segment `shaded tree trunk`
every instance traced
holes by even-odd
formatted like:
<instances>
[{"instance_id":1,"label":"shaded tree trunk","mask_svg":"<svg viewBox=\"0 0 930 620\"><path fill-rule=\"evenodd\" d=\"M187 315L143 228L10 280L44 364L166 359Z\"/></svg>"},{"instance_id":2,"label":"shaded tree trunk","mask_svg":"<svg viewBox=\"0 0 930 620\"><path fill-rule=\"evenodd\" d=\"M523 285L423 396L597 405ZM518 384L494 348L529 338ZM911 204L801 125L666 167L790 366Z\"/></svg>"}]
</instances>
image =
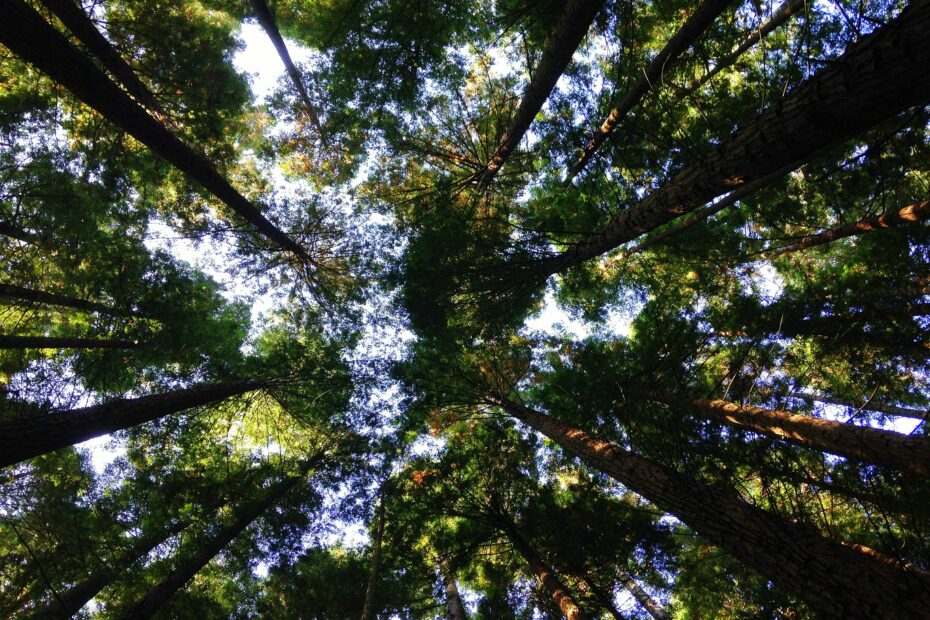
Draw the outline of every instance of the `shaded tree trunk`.
<instances>
[{"instance_id":1,"label":"shaded tree trunk","mask_svg":"<svg viewBox=\"0 0 930 620\"><path fill-rule=\"evenodd\" d=\"M930 410L916 409L878 403L869 398L858 401L850 399L843 399L831 396L806 394L798 392L788 392L785 397L813 401L856 409L862 409L882 413L887 415L907 417L926 421L930 421Z\"/></svg>"},{"instance_id":2,"label":"shaded tree trunk","mask_svg":"<svg viewBox=\"0 0 930 620\"><path fill-rule=\"evenodd\" d=\"M38 236L34 234L21 229L5 222L0 222L0 235L27 243L34 243L38 240Z\"/></svg>"},{"instance_id":3,"label":"shaded tree trunk","mask_svg":"<svg viewBox=\"0 0 930 620\"><path fill-rule=\"evenodd\" d=\"M635 580L630 574L622 569L618 571L618 578L622 586L629 592L654 620L670 620L671 617L664 607L652 598Z\"/></svg>"},{"instance_id":4,"label":"shaded tree trunk","mask_svg":"<svg viewBox=\"0 0 930 620\"><path fill-rule=\"evenodd\" d=\"M551 93L556 83L569 63L575 51L582 42L598 12L604 4L604 0L568 0L558 21L547 42L547 47L525 92L518 108L509 126L505 132L497 148L482 171L477 176L481 184L489 184L519 144L534 119Z\"/></svg>"},{"instance_id":5,"label":"shaded tree trunk","mask_svg":"<svg viewBox=\"0 0 930 620\"><path fill-rule=\"evenodd\" d=\"M638 104L657 82L661 83L663 74L675 66L681 54L688 49L715 20L731 2L731 0L705 0L689 18L681 28L649 64L618 105L612 110L594 135L585 146L579 159L569 170L565 183L570 183L585 166L613 130L634 107Z\"/></svg>"},{"instance_id":6,"label":"shaded tree trunk","mask_svg":"<svg viewBox=\"0 0 930 620\"><path fill-rule=\"evenodd\" d=\"M930 604L930 574L860 546L827 539L810 527L794 523L745 502L732 488L721 486L711 487L695 479L643 458L609 442L593 437L583 430L567 426L546 415L518 403L498 398L489 398L489 402L499 405L512 416L545 435L591 467L608 475L680 519L698 532L771 580L779 587L798 596L824 618L919 618Z\"/></svg>"},{"instance_id":7,"label":"shaded tree trunk","mask_svg":"<svg viewBox=\"0 0 930 620\"><path fill-rule=\"evenodd\" d=\"M0 299L4 299L30 302L41 304L65 307L90 312L97 312L114 316L142 316L132 311L112 307L105 304L27 288L8 284L0 284Z\"/></svg>"},{"instance_id":8,"label":"shaded tree trunk","mask_svg":"<svg viewBox=\"0 0 930 620\"><path fill-rule=\"evenodd\" d=\"M175 413L196 407L219 402L231 397L257 390L272 384L271 380L245 380L236 382L213 384L203 384L184 389L134 398L116 400L94 406L52 413L45 415L6 420L0 422L0 467L6 466L99 436L138 425Z\"/></svg>"},{"instance_id":9,"label":"shaded tree trunk","mask_svg":"<svg viewBox=\"0 0 930 620\"><path fill-rule=\"evenodd\" d=\"M467 620L467 615L459 592L457 583L454 572L449 565L448 561L444 559L439 562L439 570L443 580L446 602L450 620Z\"/></svg>"},{"instance_id":10,"label":"shaded tree trunk","mask_svg":"<svg viewBox=\"0 0 930 620\"><path fill-rule=\"evenodd\" d=\"M300 475L283 478L268 489L263 498L238 509L232 521L207 538L198 550L184 560L135 604L123 611L118 617L122 620L137 620L150 618L163 607L174 594L183 587L207 564L264 513L283 499L289 491L305 481L307 473L312 466L322 458L322 454L308 461Z\"/></svg>"},{"instance_id":11,"label":"shaded tree trunk","mask_svg":"<svg viewBox=\"0 0 930 620\"><path fill-rule=\"evenodd\" d=\"M306 250L266 218L259 208L237 191L208 160L190 148L144 110L38 14L21 0L8 0L0 5L0 42L21 58L63 85L82 101L208 190L268 239L309 264L314 264Z\"/></svg>"},{"instance_id":12,"label":"shaded tree trunk","mask_svg":"<svg viewBox=\"0 0 930 620\"><path fill-rule=\"evenodd\" d=\"M151 110L164 114L163 109L148 87L141 81L129 65L99 31L93 22L75 0L41 0L42 4L46 7L70 30L89 52L98 58L109 73L115 77L127 91L131 95L140 103Z\"/></svg>"},{"instance_id":13,"label":"shaded tree trunk","mask_svg":"<svg viewBox=\"0 0 930 620\"><path fill-rule=\"evenodd\" d=\"M609 613L616 620L628 620L620 612L614 603L612 594L599 585L587 574L583 574L578 576L582 581L587 589L594 595L601 607Z\"/></svg>"},{"instance_id":14,"label":"shaded tree trunk","mask_svg":"<svg viewBox=\"0 0 930 620\"><path fill-rule=\"evenodd\" d=\"M838 422L806 415L720 400L678 398L669 394L647 391L631 390L631 394L678 408L687 409L724 424L744 428L768 436L865 462L908 471L921 475L930 475L930 438L904 435L896 432Z\"/></svg>"},{"instance_id":15,"label":"shaded tree trunk","mask_svg":"<svg viewBox=\"0 0 930 620\"><path fill-rule=\"evenodd\" d=\"M384 498L380 497L377 510L374 537L372 551L372 563L365 595L364 603L361 620L374 620L376 613L376 603L377 585L381 559L385 517Z\"/></svg>"},{"instance_id":16,"label":"shaded tree trunk","mask_svg":"<svg viewBox=\"0 0 930 620\"><path fill-rule=\"evenodd\" d=\"M142 346L139 342L117 339L102 339L75 337L20 336L16 335L6 335L0 334L0 349L127 349L138 348Z\"/></svg>"},{"instance_id":17,"label":"shaded tree trunk","mask_svg":"<svg viewBox=\"0 0 930 620\"><path fill-rule=\"evenodd\" d=\"M260 24L273 44L298 94L305 112L314 128L319 135L322 143L326 147L327 141L319 117L307 91L299 71L293 62L289 53L285 42L277 26L273 13L265 0L250 0L254 13Z\"/></svg>"}]
</instances>

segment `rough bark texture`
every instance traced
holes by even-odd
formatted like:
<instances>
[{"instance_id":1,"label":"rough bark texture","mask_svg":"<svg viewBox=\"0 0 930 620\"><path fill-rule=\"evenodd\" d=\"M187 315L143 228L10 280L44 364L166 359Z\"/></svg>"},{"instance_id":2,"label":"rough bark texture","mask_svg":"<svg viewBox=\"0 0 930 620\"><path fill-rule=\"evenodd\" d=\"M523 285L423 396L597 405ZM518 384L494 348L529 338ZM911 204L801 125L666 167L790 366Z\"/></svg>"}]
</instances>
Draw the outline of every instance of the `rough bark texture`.
<instances>
[{"instance_id":1,"label":"rough bark texture","mask_svg":"<svg viewBox=\"0 0 930 620\"><path fill-rule=\"evenodd\" d=\"M457 583L454 572L447 561L441 560L439 568L443 580L446 602L450 620L467 620L467 615L459 592Z\"/></svg>"},{"instance_id":2,"label":"rough bark texture","mask_svg":"<svg viewBox=\"0 0 930 620\"><path fill-rule=\"evenodd\" d=\"M260 24L273 44L280 58L285 66L286 71L294 86L302 103L305 112L314 128L319 135L322 143L326 146L326 138L319 117L306 89L299 71L293 62L278 28L273 13L265 0L250 0L254 13Z\"/></svg>"},{"instance_id":3,"label":"rough bark texture","mask_svg":"<svg viewBox=\"0 0 930 620\"><path fill-rule=\"evenodd\" d=\"M382 547L384 528L384 501L381 497L377 509L375 531L372 552L372 564L366 589L364 604L361 616L361 620L374 620L376 612L375 606L376 594L382 551Z\"/></svg>"},{"instance_id":4,"label":"rough bark texture","mask_svg":"<svg viewBox=\"0 0 930 620\"><path fill-rule=\"evenodd\" d=\"M141 316L137 313L113 307L108 305L87 300L74 298L63 295L45 292L8 284L0 284L0 299L20 301L71 308L89 312L97 312L114 316Z\"/></svg>"},{"instance_id":5,"label":"rough bark texture","mask_svg":"<svg viewBox=\"0 0 930 620\"><path fill-rule=\"evenodd\" d=\"M116 78L126 90L132 96L140 103L151 110L163 113L162 107L149 89L138 77L129 65L98 30L92 21L75 0L41 0L42 4L46 7L71 31L87 50L99 59L108 72Z\"/></svg>"},{"instance_id":6,"label":"rough bark texture","mask_svg":"<svg viewBox=\"0 0 930 620\"><path fill-rule=\"evenodd\" d=\"M671 617L662 605L653 599L635 580L631 575L620 569L618 576L621 585L629 592L654 620L670 620Z\"/></svg>"},{"instance_id":7,"label":"rough bark texture","mask_svg":"<svg viewBox=\"0 0 930 620\"><path fill-rule=\"evenodd\" d=\"M635 205L615 215L602 230L548 261L544 276L558 272L607 252L707 203L719 196L783 168L800 166L814 153L848 139L889 117L930 100L930 83L926 69L930 64L930 4L923 2L906 8L899 17L860 42L746 127L710 153L683 169L664 185Z\"/></svg>"},{"instance_id":8,"label":"rough bark texture","mask_svg":"<svg viewBox=\"0 0 930 620\"><path fill-rule=\"evenodd\" d=\"M930 439L918 436L911 436L891 431L833 421L816 417L715 399L681 399L669 394L653 392L641 392L645 398L677 408L687 409L722 423L740 427L772 437L784 439L794 443L857 460L913 472L919 475L930 475Z\"/></svg>"},{"instance_id":9,"label":"rough bark texture","mask_svg":"<svg viewBox=\"0 0 930 620\"><path fill-rule=\"evenodd\" d=\"M550 596L567 620L588 620L589 616L582 611L567 588L534 548L523 538L512 524L501 524L502 529L517 551L521 555L540 584Z\"/></svg>"},{"instance_id":10,"label":"rough bark texture","mask_svg":"<svg viewBox=\"0 0 930 620\"><path fill-rule=\"evenodd\" d=\"M284 498L289 491L305 480L306 473L318 459L312 459L301 475L284 478L271 487L262 499L238 509L232 521L207 538L198 550L182 562L135 604L119 615L120 620L142 620L152 617L179 590L183 587L205 566L249 526L265 512Z\"/></svg>"},{"instance_id":11,"label":"rough bark texture","mask_svg":"<svg viewBox=\"0 0 930 620\"><path fill-rule=\"evenodd\" d=\"M0 349L120 349L137 348L141 346L138 342L116 339L102 339L75 337L56 337L36 336L0 335Z\"/></svg>"},{"instance_id":12,"label":"rough bark texture","mask_svg":"<svg viewBox=\"0 0 930 620\"><path fill-rule=\"evenodd\" d=\"M493 399L514 417L547 436L591 467L605 473L675 516L785 590L795 594L824 618L923 618L930 603L930 574L862 547L828 540L814 529L794 523L745 502L730 488L710 486L638 456L612 443L596 438L581 430L567 426L544 414L515 402Z\"/></svg>"},{"instance_id":13,"label":"rough bark texture","mask_svg":"<svg viewBox=\"0 0 930 620\"><path fill-rule=\"evenodd\" d=\"M527 88L515 114L499 145L482 172L478 175L481 183L488 185L517 147L570 61L575 51L586 35L592 22L604 3L604 0L568 0L558 22L548 40L546 49Z\"/></svg>"},{"instance_id":14,"label":"rough bark texture","mask_svg":"<svg viewBox=\"0 0 930 620\"><path fill-rule=\"evenodd\" d=\"M128 428L188 409L221 401L227 398L266 387L271 382L256 380L248 380L236 382L200 385L190 388L135 398L117 400L89 407L0 421L0 468L108 433Z\"/></svg>"},{"instance_id":15,"label":"rough bark texture","mask_svg":"<svg viewBox=\"0 0 930 620\"><path fill-rule=\"evenodd\" d=\"M238 192L216 169L208 160L185 144L135 102L37 13L21 0L7 0L0 5L0 42L17 55L63 85L82 101L204 187L271 241L309 264L314 263L306 250L267 219L256 206Z\"/></svg>"},{"instance_id":16,"label":"rough bark texture","mask_svg":"<svg viewBox=\"0 0 930 620\"><path fill-rule=\"evenodd\" d=\"M690 47L693 43L714 21L733 0L705 0L689 18L682 27L643 71L641 76L633 85L622 100L609 114L595 134L585 146L580 157L570 170L566 179L567 184L581 171L614 129L623 119L643 98L656 83L662 81L663 73L674 66L680 55Z\"/></svg>"}]
</instances>

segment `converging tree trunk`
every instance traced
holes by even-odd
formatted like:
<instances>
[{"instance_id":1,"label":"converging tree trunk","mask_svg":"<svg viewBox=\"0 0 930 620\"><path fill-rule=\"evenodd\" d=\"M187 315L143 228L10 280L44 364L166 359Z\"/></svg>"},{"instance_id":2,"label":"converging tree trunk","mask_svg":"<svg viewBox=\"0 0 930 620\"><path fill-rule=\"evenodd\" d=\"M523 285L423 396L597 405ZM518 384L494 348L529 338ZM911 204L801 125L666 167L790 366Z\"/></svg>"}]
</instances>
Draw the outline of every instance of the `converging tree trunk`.
<instances>
[{"instance_id":1,"label":"converging tree trunk","mask_svg":"<svg viewBox=\"0 0 930 620\"><path fill-rule=\"evenodd\" d=\"M671 617L664 607L649 595L635 580L630 574L622 569L618 571L618 579L625 590L627 590L654 620L670 620Z\"/></svg>"},{"instance_id":2,"label":"converging tree trunk","mask_svg":"<svg viewBox=\"0 0 930 620\"><path fill-rule=\"evenodd\" d=\"M88 312L97 312L114 316L141 316L130 310L126 310L87 300L70 297L63 295L36 290L9 284L0 284L0 299L15 301L20 301L71 308Z\"/></svg>"},{"instance_id":3,"label":"converging tree trunk","mask_svg":"<svg viewBox=\"0 0 930 620\"><path fill-rule=\"evenodd\" d=\"M826 404L836 405L858 410L862 409L894 416L902 416L926 421L930 421L930 411L923 409L917 409L885 404L875 401L871 398L863 398L862 400L844 399L832 396L809 394L798 392L788 392L785 396L789 398L801 399L808 402L812 400Z\"/></svg>"},{"instance_id":4,"label":"converging tree trunk","mask_svg":"<svg viewBox=\"0 0 930 620\"><path fill-rule=\"evenodd\" d=\"M119 339L103 339L76 337L26 336L0 334L0 349L130 349L142 346L139 342Z\"/></svg>"},{"instance_id":5,"label":"converging tree trunk","mask_svg":"<svg viewBox=\"0 0 930 620\"><path fill-rule=\"evenodd\" d=\"M379 500L375 518L376 519L372 550L372 563L366 590L361 620L374 620L376 613L376 598L380 567L384 529L385 515L384 497L382 496Z\"/></svg>"},{"instance_id":6,"label":"converging tree trunk","mask_svg":"<svg viewBox=\"0 0 930 620\"><path fill-rule=\"evenodd\" d=\"M509 126L505 132L496 150L487 163L484 170L477 175L481 184L489 184L519 144L534 119L551 93L553 88L587 33L593 20L603 5L605 0L568 0L559 20L547 41L547 46Z\"/></svg>"},{"instance_id":7,"label":"converging tree trunk","mask_svg":"<svg viewBox=\"0 0 930 620\"><path fill-rule=\"evenodd\" d=\"M310 265L315 263L305 249L266 218L259 208L237 191L208 160L190 148L144 110L30 7L21 0L7 0L0 5L0 42L18 56L66 87L81 100L208 190L268 239Z\"/></svg>"},{"instance_id":8,"label":"converging tree trunk","mask_svg":"<svg viewBox=\"0 0 930 620\"><path fill-rule=\"evenodd\" d=\"M579 159L570 169L565 182L569 183L582 170L611 132L623 119L645 96L656 83L661 83L663 74L674 66L682 53L687 50L714 21L733 0L705 0L689 18L681 28L666 45L643 70L641 75L629 90L619 104L612 110L594 135L585 146Z\"/></svg>"},{"instance_id":9,"label":"converging tree trunk","mask_svg":"<svg viewBox=\"0 0 930 620\"><path fill-rule=\"evenodd\" d=\"M185 410L222 401L228 398L267 387L274 382L267 380L245 380L235 382L199 385L189 388L134 398L116 400L93 406L41 415L10 419L0 422L0 468L99 436L128 428Z\"/></svg>"},{"instance_id":10,"label":"converging tree trunk","mask_svg":"<svg viewBox=\"0 0 930 620\"><path fill-rule=\"evenodd\" d=\"M516 402L494 397L488 401L500 406L512 416L553 440L569 453L579 458L589 466L610 476L673 515L784 589L804 600L824 618L920 618L930 604L930 576L925 572L857 545L851 545L827 539L810 527L792 522L745 502L734 489L724 486L711 486L636 455L615 444L594 437L580 429L569 427L544 414Z\"/></svg>"},{"instance_id":11,"label":"converging tree trunk","mask_svg":"<svg viewBox=\"0 0 930 620\"><path fill-rule=\"evenodd\" d=\"M454 571L452 569L447 560L442 559L439 564L439 569L443 582L445 594L445 598L450 620L467 620L467 616L459 591Z\"/></svg>"}]
</instances>

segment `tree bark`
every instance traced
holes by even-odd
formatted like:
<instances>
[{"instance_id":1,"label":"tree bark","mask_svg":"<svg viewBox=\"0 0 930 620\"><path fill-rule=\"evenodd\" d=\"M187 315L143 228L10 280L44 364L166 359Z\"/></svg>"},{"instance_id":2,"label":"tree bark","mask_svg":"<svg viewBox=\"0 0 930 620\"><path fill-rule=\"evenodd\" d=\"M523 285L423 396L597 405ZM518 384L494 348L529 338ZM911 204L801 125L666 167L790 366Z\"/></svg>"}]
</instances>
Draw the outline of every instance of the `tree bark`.
<instances>
[{"instance_id":1,"label":"tree bark","mask_svg":"<svg viewBox=\"0 0 930 620\"><path fill-rule=\"evenodd\" d=\"M908 471L924 476L930 474L930 438L905 435L896 432L834 421L795 413L720 400L678 398L669 394L631 389L630 394L677 408L687 409L724 424L744 428L771 437L783 439L793 443L865 462Z\"/></svg>"},{"instance_id":2,"label":"tree bark","mask_svg":"<svg viewBox=\"0 0 930 620\"><path fill-rule=\"evenodd\" d=\"M831 396L807 394L799 392L789 392L785 396L789 398L801 399L807 401L814 401L851 408L883 413L887 415L907 417L926 421L930 421L930 411L923 409L916 409L884 404L875 402L870 398L859 401L848 399L843 399Z\"/></svg>"},{"instance_id":3,"label":"tree bark","mask_svg":"<svg viewBox=\"0 0 930 620\"><path fill-rule=\"evenodd\" d=\"M88 16L75 0L41 0L42 4L47 8L70 30L89 52L98 58L109 73L114 76L130 95L147 108L160 114L165 112L151 91L138 77L130 66L99 31Z\"/></svg>"},{"instance_id":4,"label":"tree bark","mask_svg":"<svg viewBox=\"0 0 930 620\"><path fill-rule=\"evenodd\" d=\"M565 183L569 184L580 172L612 131L652 88L656 82L661 82L664 72L674 67L682 53L687 50L714 21L732 1L730 0L705 0L695 11L675 35L649 64L618 105L612 110L594 135L585 146L579 159L568 172Z\"/></svg>"},{"instance_id":5,"label":"tree bark","mask_svg":"<svg viewBox=\"0 0 930 620\"><path fill-rule=\"evenodd\" d=\"M141 347L138 342L118 339L102 339L75 337L20 336L16 335L6 335L0 334L0 349L128 349Z\"/></svg>"},{"instance_id":6,"label":"tree bark","mask_svg":"<svg viewBox=\"0 0 930 620\"><path fill-rule=\"evenodd\" d=\"M260 24L273 44L294 86L303 105L304 110L320 137L322 144L326 147L327 141L319 117L306 89L299 71L293 62L289 53L285 42L278 28L273 14L268 4L263 0L250 0L254 13Z\"/></svg>"},{"instance_id":7,"label":"tree bark","mask_svg":"<svg viewBox=\"0 0 930 620\"><path fill-rule=\"evenodd\" d=\"M545 435L591 467L608 475L672 514L780 587L806 601L811 608L825 618L913 618L922 616L930 604L930 574L860 546L828 540L814 529L792 522L747 503L731 488L710 486L632 453L614 444L594 437L582 430L567 426L546 415L518 403L498 398L489 398L489 402L499 405L512 416Z\"/></svg>"},{"instance_id":8,"label":"tree bark","mask_svg":"<svg viewBox=\"0 0 930 620\"><path fill-rule=\"evenodd\" d=\"M562 582L551 567L545 562L539 554L518 532L514 524L501 522L500 526L517 551L521 555L540 584L550 596L567 620L588 620L589 616L583 612L567 588Z\"/></svg>"},{"instance_id":9,"label":"tree bark","mask_svg":"<svg viewBox=\"0 0 930 620\"><path fill-rule=\"evenodd\" d=\"M467 620L467 615L459 592L457 583L454 572L449 565L448 560L442 559L439 564L439 570L443 580L446 602L450 620Z\"/></svg>"},{"instance_id":10,"label":"tree bark","mask_svg":"<svg viewBox=\"0 0 930 620\"><path fill-rule=\"evenodd\" d=\"M578 576L585 585L588 590L594 595L601 607L609 613L616 620L628 620L620 612L617 608L612 598L612 593L607 591L599 585L587 574L582 574Z\"/></svg>"},{"instance_id":11,"label":"tree bark","mask_svg":"<svg viewBox=\"0 0 930 620\"><path fill-rule=\"evenodd\" d=\"M604 0L568 0L558 21L547 42L547 46L532 79L508 128L505 132L496 150L485 166L484 170L477 174L479 182L485 185L490 183L520 142L572 58L573 54L584 38L598 12L604 4Z\"/></svg>"},{"instance_id":12,"label":"tree bark","mask_svg":"<svg viewBox=\"0 0 930 620\"><path fill-rule=\"evenodd\" d=\"M134 101L30 7L21 0L8 0L0 4L0 42L15 54L67 88L82 101L208 190L268 239L308 264L314 264L306 250L266 218L257 207L235 189L206 158L192 150Z\"/></svg>"},{"instance_id":13,"label":"tree bark","mask_svg":"<svg viewBox=\"0 0 930 620\"><path fill-rule=\"evenodd\" d=\"M687 166L661 187L635 205L616 214L600 232L591 235L561 254L545 259L539 278L545 278L607 252L685 214L742 185L751 183L779 169L798 167L813 154L852 137L885 119L930 100L930 81L926 77L926 68L930 63L930 37L925 36L930 26L930 4L921 2L907 8L894 20L857 44L752 123L719 146L716 150Z\"/></svg>"},{"instance_id":14,"label":"tree bark","mask_svg":"<svg viewBox=\"0 0 930 620\"><path fill-rule=\"evenodd\" d=\"M130 310L125 310L95 302L27 288L9 284L0 284L0 299L16 300L70 308L90 312L97 312L114 316L131 316L140 317L141 315Z\"/></svg>"},{"instance_id":15,"label":"tree bark","mask_svg":"<svg viewBox=\"0 0 930 620\"><path fill-rule=\"evenodd\" d=\"M618 577L621 584L637 601L647 612L654 620L670 620L671 617L664 607L652 598L635 580L630 574L621 569L618 573Z\"/></svg>"},{"instance_id":16,"label":"tree bark","mask_svg":"<svg viewBox=\"0 0 930 620\"><path fill-rule=\"evenodd\" d=\"M292 488L305 481L307 473L314 463L320 460L321 454L315 458L310 459L300 475L283 478L272 486L262 499L237 509L233 520L208 538L198 550L182 562L135 604L125 610L117 617L121 620L142 620L152 617L179 590L183 587L205 566L249 526L264 513L283 499Z\"/></svg>"},{"instance_id":17,"label":"tree bark","mask_svg":"<svg viewBox=\"0 0 930 620\"><path fill-rule=\"evenodd\" d=\"M363 608L361 616L361 620L374 620L376 615L376 607L375 603L378 579L381 559L385 516L384 500L383 496L379 500L377 510L374 537L372 551L372 564L367 585Z\"/></svg>"},{"instance_id":18,"label":"tree bark","mask_svg":"<svg viewBox=\"0 0 930 620\"><path fill-rule=\"evenodd\" d=\"M263 380L245 380L230 383L204 384L170 392L127 399L122 399L84 408L56 412L45 415L11 419L0 422L0 468L105 434L128 428L188 409L213 403L269 386L273 381Z\"/></svg>"}]
</instances>

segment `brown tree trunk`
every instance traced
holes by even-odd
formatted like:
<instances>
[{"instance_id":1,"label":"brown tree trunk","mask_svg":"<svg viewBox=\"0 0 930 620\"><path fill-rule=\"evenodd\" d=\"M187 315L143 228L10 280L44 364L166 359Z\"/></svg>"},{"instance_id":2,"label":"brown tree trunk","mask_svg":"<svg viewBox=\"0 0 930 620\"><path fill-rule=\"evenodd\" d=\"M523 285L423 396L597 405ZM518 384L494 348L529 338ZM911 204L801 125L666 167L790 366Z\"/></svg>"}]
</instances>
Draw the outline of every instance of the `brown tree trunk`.
<instances>
[{"instance_id":1,"label":"brown tree trunk","mask_svg":"<svg viewBox=\"0 0 930 620\"><path fill-rule=\"evenodd\" d=\"M0 349L123 349L140 348L140 344L134 341L115 339L102 339L75 337L17 336L0 334Z\"/></svg>"},{"instance_id":2,"label":"brown tree trunk","mask_svg":"<svg viewBox=\"0 0 930 620\"><path fill-rule=\"evenodd\" d=\"M299 71L293 62L287 49L286 44L277 26L273 13L265 0L250 0L254 13L260 24L273 44L298 94L305 112L314 128L317 132L323 145L326 146L327 142L319 117L306 89Z\"/></svg>"},{"instance_id":3,"label":"brown tree trunk","mask_svg":"<svg viewBox=\"0 0 930 620\"><path fill-rule=\"evenodd\" d=\"M518 403L491 397L490 402L500 405L512 416L545 435L591 467L610 476L675 516L780 587L806 601L811 608L825 618L914 618L922 616L930 604L930 576L925 572L857 545L836 542L825 538L812 528L792 522L747 503L731 488L710 486L634 454L612 443L593 437L583 430L567 426L546 415Z\"/></svg>"},{"instance_id":4,"label":"brown tree trunk","mask_svg":"<svg viewBox=\"0 0 930 620\"><path fill-rule=\"evenodd\" d=\"M586 620L590 617L583 612L567 588L534 548L522 537L512 523L501 523L500 526L517 551L527 563L531 571L561 611L567 620Z\"/></svg>"},{"instance_id":5,"label":"brown tree trunk","mask_svg":"<svg viewBox=\"0 0 930 620\"><path fill-rule=\"evenodd\" d=\"M132 311L112 307L105 304L27 288L8 284L0 284L0 299L23 301L39 304L51 305L70 308L90 312L97 312L114 316L142 316Z\"/></svg>"},{"instance_id":6,"label":"brown tree trunk","mask_svg":"<svg viewBox=\"0 0 930 620\"><path fill-rule=\"evenodd\" d=\"M7 420L0 422L0 468L99 436L134 426L185 410L222 401L228 398L260 389L273 383L266 380L247 380L236 382L200 385L170 392L127 399L120 399L89 407Z\"/></svg>"},{"instance_id":7,"label":"brown tree trunk","mask_svg":"<svg viewBox=\"0 0 930 620\"><path fill-rule=\"evenodd\" d=\"M439 562L439 570L443 581L446 601L450 620L467 620L467 615L459 592L457 583L454 572L449 565L448 561L444 559Z\"/></svg>"},{"instance_id":8,"label":"brown tree trunk","mask_svg":"<svg viewBox=\"0 0 930 620\"><path fill-rule=\"evenodd\" d=\"M257 207L235 189L206 158L192 150L134 101L30 7L21 0L7 0L0 5L0 42L14 53L69 89L74 95L212 193L268 239L310 265L315 264L306 250L267 219Z\"/></svg>"},{"instance_id":9,"label":"brown tree trunk","mask_svg":"<svg viewBox=\"0 0 930 620\"><path fill-rule=\"evenodd\" d=\"M382 544L383 540L385 516L384 500L383 495L379 500L377 509L373 544L372 551L372 563L365 595L363 608L361 616L361 620L374 620L376 613L376 595L382 552Z\"/></svg>"},{"instance_id":10,"label":"brown tree trunk","mask_svg":"<svg viewBox=\"0 0 930 620\"><path fill-rule=\"evenodd\" d=\"M731 0L705 0L695 11L680 29L643 71L641 75L627 93L623 99L608 115L600 127L584 148L580 157L568 172L565 184L569 184L585 166L613 130L623 119L643 98L656 83L661 83L663 74L674 66L683 52L687 50L700 35L706 30L731 2Z\"/></svg>"},{"instance_id":11,"label":"brown tree trunk","mask_svg":"<svg viewBox=\"0 0 930 620\"><path fill-rule=\"evenodd\" d=\"M930 80L926 79L926 67L930 65L930 4L922 2L905 8L899 17L864 39L746 127L710 153L683 169L664 185L632 207L619 211L600 232L591 235L563 253L547 259L539 277L545 278L609 251L683 215L744 184L751 183L779 169L799 166L814 153L841 142L902 111L924 103L930 98Z\"/></svg>"},{"instance_id":12,"label":"brown tree trunk","mask_svg":"<svg viewBox=\"0 0 930 620\"><path fill-rule=\"evenodd\" d=\"M135 604L125 610L117 617L121 620L143 620L151 617L162 608L174 594L183 587L205 566L260 516L283 499L289 491L305 481L309 469L321 459L321 455L308 461L300 475L283 478L272 486L261 499L236 510L233 520L205 540L199 549L182 562Z\"/></svg>"},{"instance_id":13,"label":"brown tree trunk","mask_svg":"<svg viewBox=\"0 0 930 620\"><path fill-rule=\"evenodd\" d=\"M150 110L163 114L163 109L148 87L141 81L129 65L98 30L95 25L75 0L41 0L42 4L47 8L72 32L85 48L100 60L103 65L135 99Z\"/></svg>"},{"instance_id":14,"label":"brown tree trunk","mask_svg":"<svg viewBox=\"0 0 930 620\"><path fill-rule=\"evenodd\" d=\"M586 35L596 15L604 4L604 0L568 0L554 29L548 39L547 46L533 77L508 128L505 132L496 150L485 166L484 170L477 175L479 181L485 185L490 183L520 142L570 61L575 51Z\"/></svg>"},{"instance_id":15,"label":"brown tree trunk","mask_svg":"<svg viewBox=\"0 0 930 620\"><path fill-rule=\"evenodd\" d=\"M619 570L618 577L621 585L629 592L654 620L670 620L671 617L664 607L652 598L635 580L632 576L625 571Z\"/></svg>"},{"instance_id":16,"label":"brown tree trunk","mask_svg":"<svg viewBox=\"0 0 930 620\"><path fill-rule=\"evenodd\" d=\"M677 408L687 409L724 424L741 427L768 436L784 439L790 442L873 464L910 471L919 475L930 475L930 438L905 435L895 432L833 421L806 415L720 400L696 399L683 399L667 394L649 391L631 390L631 394L636 395Z\"/></svg>"}]
</instances>

